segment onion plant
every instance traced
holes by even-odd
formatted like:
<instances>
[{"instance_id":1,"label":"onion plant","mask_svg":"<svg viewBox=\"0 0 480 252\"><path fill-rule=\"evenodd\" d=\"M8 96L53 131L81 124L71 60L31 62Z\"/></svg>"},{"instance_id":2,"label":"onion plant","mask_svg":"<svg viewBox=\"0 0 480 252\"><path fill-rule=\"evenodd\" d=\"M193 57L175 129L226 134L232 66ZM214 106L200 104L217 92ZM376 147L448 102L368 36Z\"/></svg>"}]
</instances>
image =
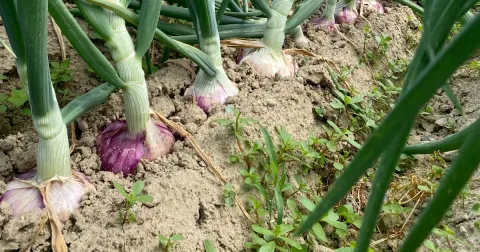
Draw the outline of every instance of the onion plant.
<instances>
[{"instance_id":1,"label":"onion plant","mask_svg":"<svg viewBox=\"0 0 480 252\"><path fill-rule=\"evenodd\" d=\"M298 66L291 56L283 53L282 49L285 38L285 26L287 21L287 17L293 5L294 0L273 0L270 8L265 0L254 0L251 2L267 16L266 28L261 41L264 47L260 48L254 48L244 49L239 59L239 63L245 62L253 68L259 74L270 77L274 77L277 75L281 77L292 77L298 71Z\"/></svg>"},{"instance_id":2,"label":"onion plant","mask_svg":"<svg viewBox=\"0 0 480 252\"><path fill-rule=\"evenodd\" d=\"M193 96L199 107L201 107L204 111L208 111L215 103L223 104L226 100L226 98L238 94L238 89L234 83L229 79L224 70L222 64L222 60L220 46L220 40L217 27L217 23L215 13L215 0L187 0L188 5L198 37L201 50L210 56L217 70L216 75L211 77L205 74L201 68L196 77L194 83L185 92L185 96Z\"/></svg>"},{"instance_id":3,"label":"onion plant","mask_svg":"<svg viewBox=\"0 0 480 252\"><path fill-rule=\"evenodd\" d=\"M377 158L380 158L376 171L362 225L356 244L355 251L367 251L370 241L385 194L406 141L414 121L421 108L447 80L461 64L465 62L480 46L480 16L476 16L466 23L455 37L446 43L450 31L455 24L478 0L468 0L460 2L453 0L432 0L425 2L425 12L423 16L424 31L418 47L408 69L404 82L403 90L395 106L382 123L371 135L357 154L304 223L296 233L301 234L309 229L319 220L338 202L344 197L349 190L373 164ZM449 207L476 170L480 162L477 145L480 140L480 118L463 132L464 136L456 136L450 149L459 148L457 156L444 176L432 198L409 233L398 251L415 251L438 223ZM445 147L447 139L440 143Z\"/></svg>"},{"instance_id":4,"label":"onion plant","mask_svg":"<svg viewBox=\"0 0 480 252\"><path fill-rule=\"evenodd\" d=\"M0 13L11 45L16 57L17 71L22 79L26 80L35 131L38 135L37 158L36 169L20 175L12 181L7 184L5 193L0 197L0 201L8 202L12 207L14 215L19 215L32 210L47 208L51 220L66 220L73 211L79 206L82 195L87 191L94 189L83 174L72 170L70 164L70 156L67 130L58 104L50 77L47 48L47 30L48 4L47 0L30 1L26 0L2 0L0 4ZM84 109L80 108L75 113L66 115L83 114Z\"/></svg>"},{"instance_id":5,"label":"onion plant","mask_svg":"<svg viewBox=\"0 0 480 252\"><path fill-rule=\"evenodd\" d=\"M82 18L86 19L104 40L112 55L113 60L116 65L115 69L89 39L80 27L61 0L49 0L49 10L64 34L75 49L91 68L111 84L123 91L126 121L117 121L107 126L105 130L97 137L97 149L100 155L102 163L102 169L127 175L132 173L142 157L153 159L170 151L174 141L172 133L161 123L150 117L150 110L145 75L142 69L142 58L154 37L169 47L188 57L198 64L208 76L214 76L217 70L208 56L194 47L173 40L157 29L160 10L160 3L156 1L143 1L139 16L125 8L129 1L114 1L104 2L104 4L120 12L120 17L115 13L92 4L84 0L75 1ZM126 28L125 21L138 26L136 45L134 45ZM69 106L69 111L73 112L75 106ZM107 87L98 87L98 91Z\"/></svg>"},{"instance_id":6,"label":"onion plant","mask_svg":"<svg viewBox=\"0 0 480 252\"><path fill-rule=\"evenodd\" d=\"M102 169L126 175L133 173L140 159L145 157L151 160L170 152L174 142L174 137L165 125L151 118L147 87L144 73L142 67L142 58L148 49L154 36L160 12L160 2L152 0L143 1L140 13L139 25L136 44L134 45L126 27L124 19L111 12L82 0L77 0L76 4L82 14L89 23L99 34L105 40L105 44L111 53L118 75L126 86L122 87L126 121L119 120L109 124L97 138L97 147L102 163ZM128 1L118 1L111 1L115 4L125 6Z\"/></svg>"}]
</instances>

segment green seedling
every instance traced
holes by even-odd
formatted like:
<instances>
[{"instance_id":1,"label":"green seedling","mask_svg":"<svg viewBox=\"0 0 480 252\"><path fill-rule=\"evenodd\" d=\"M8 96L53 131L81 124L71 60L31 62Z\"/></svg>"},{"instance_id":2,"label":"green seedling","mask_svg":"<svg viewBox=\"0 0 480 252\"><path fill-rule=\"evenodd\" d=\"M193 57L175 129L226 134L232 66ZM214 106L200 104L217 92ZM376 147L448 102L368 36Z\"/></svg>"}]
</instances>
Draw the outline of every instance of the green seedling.
<instances>
[{"instance_id":1,"label":"green seedling","mask_svg":"<svg viewBox=\"0 0 480 252\"><path fill-rule=\"evenodd\" d=\"M176 245L176 243L184 239L183 235L179 234L175 234L171 236L167 237L164 236L160 234L158 236L159 240L159 244L162 249L163 247L163 251L167 252L171 250L170 249Z\"/></svg>"},{"instance_id":2,"label":"green seedling","mask_svg":"<svg viewBox=\"0 0 480 252\"><path fill-rule=\"evenodd\" d=\"M341 109L345 110L349 105L351 105L359 103L363 101L363 97L359 95L352 97L351 97L340 92L336 90L334 91L339 98L334 98L334 99L330 104L332 108L337 109Z\"/></svg>"},{"instance_id":3,"label":"green seedling","mask_svg":"<svg viewBox=\"0 0 480 252\"><path fill-rule=\"evenodd\" d=\"M295 240L288 237L288 236L294 228L292 225L284 224L280 224L271 229L264 228L258 225L252 225L253 232L251 235L254 241L245 243L245 247L253 249L258 249L258 251L267 252L281 251L284 252L291 251L290 249L286 249L286 247L294 248L298 250L302 250L302 245Z\"/></svg>"},{"instance_id":4,"label":"green seedling","mask_svg":"<svg viewBox=\"0 0 480 252\"><path fill-rule=\"evenodd\" d=\"M235 196L235 192L234 191L231 183L227 183L225 186L223 194L224 199L226 207L230 207L233 205Z\"/></svg>"},{"instance_id":5,"label":"green seedling","mask_svg":"<svg viewBox=\"0 0 480 252\"><path fill-rule=\"evenodd\" d=\"M70 69L70 60L64 60L66 61L62 61L56 62L54 61L50 62L51 70L51 74L52 83L53 85L56 90L57 86L70 81L72 80L72 73L75 71L72 69Z\"/></svg>"},{"instance_id":6,"label":"green seedling","mask_svg":"<svg viewBox=\"0 0 480 252\"><path fill-rule=\"evenodd\" d=\"M144 181L137 181L132 187L131 192L127 194L125 190L121 185L116 182L112 182L115 188L125 199L125 209L119 212L119 216L122 221L122 226L128 220L129 223L135 222L136 220L134 208L137 203L151 203L153 200L153 196L146 194L141 194L142 191L145 185Z\"/></svg>"},{"instance_id":7,"label":"green seedling","mask_svg":"<svg viewBox=\"0 0 480 252\"><path fill-rule=\"evenodd\" d=\"M56 92L62 95L60 99L60 105L64 105L74 98L80 95L78 93L74 92L65 85L72 80L72 75L74 72L74 70L70 68L70 60L64 60L66 61L54 62L50 62L51 70L51 75L52 83Z\"/></svg>"},{"instance_id":8,"label":"green seedling","mask_svg":"<svg viewBox=\"0 0 480 252\"><path fill-rule=\"evenodd\" d=\"M4 113L7 109L7 102L15 107L20 108L26 104L28 100L28 96L24 88L20 89L13 88L11 91L10 95L0 93L0 113ZM31 113L30 109L29 108L25 108L22 110L22 114L26 115L30 115Z\"/></svg>"},{"instance_id":9,"label":"green seedling","mask_svg":"<svg viewBox=\"0 0 480 252\"><path fill-rule=\"evenodd\" d=\"M216 252L215 246L214 245L212 241L210 240L204 240L204 248L205 252Z\"/></svg>"},{"instance_id":10,"label":"green seedling","mask_svg":"<svg viewBox=\"0 0 480 252\"><path fill-rule=\"evenodd\" d=\"M237 109L232 106L227 106L225 110L227 113L232 114L236 117L235 118L234 120L223 118L225 119L218 119L214 121L217 122L222 126L230 127L232 130L234 134L239 140L243 140L243 133L244 127L250 124L258 122L255 120L241 117L241 112Z\"/></svg>"},{"instance_id":11,"label":"green seedling","mask_svg":"<svg viewBox=\"0 0 480 252\"><path fill-rule=\"evenodd\" d=\"M412 208L408 207L404 207L402 206L397 202L390 202L392 203L387 203L382 206L382 209L383 213L387 214L398 215L402 215L402 214L411 212Z\"/></svg>"},{"instance_id":12,"label":"green seedling","mask_svg":"<svg viewBox=\"0 0 480 252\"><path fill-rule=\"evenodd\" d=\"M475 60L471 62L470 62L468 66L475 74L475 75L479 76L480 74L480 61Z\"/></svg>"},{"instance_id":13,"label":"green seedling","mask_svg":"<svg viewBox=\"0 0 480 252\"><path fill-rule=\"evenodd\" d=\"M438 237L443 238L447 241L447 243L450 250L450 251L454 251L452 243L452 241L459 241L459 239L455 237L455 232L446 225L443 225L443 229L435 228L433 229L432 233ZM436 251L446 251L441 249L439 250Z\"/></svg>"}]
</instances>

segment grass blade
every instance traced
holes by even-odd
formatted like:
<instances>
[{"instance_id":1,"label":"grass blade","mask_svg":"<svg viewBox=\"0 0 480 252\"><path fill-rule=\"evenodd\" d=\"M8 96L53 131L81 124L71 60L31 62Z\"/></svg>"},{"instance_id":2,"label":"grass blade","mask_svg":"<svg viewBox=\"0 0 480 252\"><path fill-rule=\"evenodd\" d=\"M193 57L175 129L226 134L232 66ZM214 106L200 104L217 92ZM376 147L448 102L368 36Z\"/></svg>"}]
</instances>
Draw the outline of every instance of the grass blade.
<instances>
[{"instance_id":1,"label":"grass blade","mask_svg":"<svg viewBox=\"0 0 480 252\"><path fill-rule=\"evenodd\" d=\"M431 230L438 224L445 213L453 202L455 198L461 191L477 168L480 163L480 155L478 155L478 144L480 141L480 118L472 126L472 130L468 135L465 142L460 149L458 156L455 159L442 180L432 199L420 216L419 219L410 232L398 252L416 251L425 238L429 235Z\"/></svg>"},{"instance_id":2,"label":"grass blade","mask_svg":"<svg viewBox=\"0 0 480 252\"><path fill-rule=\"evenodd\" d=\"M274 186L276 186L278 178L278 165L275 147L274 145L271 137L267 130L263 127L260 128L265 141L265 145L266 149L269 159L269 163L270 167L272 170L272 175L274 179Z\"/></svg>"},{"instance_id":3,"label":"grass blade","mask_svg":"<svg viewBox=\"0 0 480 252\"><path fill-rule=\"evenodd\" d=\"M147 51L154 37L155 31L157 27L157 23L159 22L160 11L161 5L161 1L155 0L143 0L141 4L140 16L137 31L136 52L136 56L141 59Z\"/></svg>"},{"instance_id":4,"label":"grass blade","mask_svg":"<svg viewBox=\"0 0 480 252\"><path fill-rule=\"evenodd\" d=\"M315 223L347 193L351 187L373 163L376 159L390 143L390 135L396 132L399 123L403 121L413 120L422 105L426 103L432 96L437 89L440 88L453 73L479 46L480 36L480 16L477 16L473 21L466 25L464 29L451 41L447 47L438 54L432 63L425 67L417 80L413 84L410 89L404 90L404 94L399 100L397 105L389 114L381 125L373 132L363 147L345 170L344 174L340 176L311 215L307 219L295 233L300 234L308 230Z\"/></svg>"}]
</instances>

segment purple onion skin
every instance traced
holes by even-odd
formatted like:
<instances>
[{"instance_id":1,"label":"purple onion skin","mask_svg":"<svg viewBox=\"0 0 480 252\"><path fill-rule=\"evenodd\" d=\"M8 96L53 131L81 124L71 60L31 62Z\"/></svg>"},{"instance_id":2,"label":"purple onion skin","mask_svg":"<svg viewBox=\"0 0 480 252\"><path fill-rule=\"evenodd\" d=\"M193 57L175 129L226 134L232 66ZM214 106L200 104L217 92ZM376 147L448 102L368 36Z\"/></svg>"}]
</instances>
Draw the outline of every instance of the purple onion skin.
<instances>
[{"instance_id":1,"label":"purple onion skin","mask_svg":"<svg viewBox=\"0 0 480 252\"><path fill-rule=\"evenodd\" d=\"M147 126L147 132L142 133L132 137L128 132L126 122L121 120L116 121L108 125L97 137L97 147L101 162L101 166L102 170L112 172L116 174L121 172L125 176L133 174L137 165L142 157L146 157L150 160L154 160L159 156L168 154L171 150L175 141L172 133L162 123L154 122L150 119L149 123L153 124Z\"/></svg>"},{"instance_id":2,"label":"purple onion skin","mask_svg":"<svg viewBox=\"0 0 480 252\"><path fill-rule=\"evenodd\" d=\"M335 19L337 23L342 24L342 23L353 24L355 23L358 17L358 16L355 10L353 10L347 7L344 7L341 11L335 14Z\"/></svg>"},{"instance_id":3,"label":"purple onion skin","mask_svg":"<svg viewBox=\"0 0 480 252\"><path fill-rule=\"evenodd\" d=\"M328 32L334 31L335 27L335 21L333 20L329 20L326 18L323 17L318 19L312 20L312 23L315 29L319 29L320 28Z\"/></svg>"},{"instance_id":4,"label":"purple onion skin","mask_svg":"<svg viewBox=\"0 0 480 252\"><path fill-rule=\"evenodd\" d=\"M97 145L98 151L101 161L101 168L105 171L110 171L116 174L121 172L125 176L132 174L140 160L144 155L144 144L145 136L143 133L133 137L128 133L126 122L118 120L108 125L97 138Z\"/></svg>"}]
</instances>

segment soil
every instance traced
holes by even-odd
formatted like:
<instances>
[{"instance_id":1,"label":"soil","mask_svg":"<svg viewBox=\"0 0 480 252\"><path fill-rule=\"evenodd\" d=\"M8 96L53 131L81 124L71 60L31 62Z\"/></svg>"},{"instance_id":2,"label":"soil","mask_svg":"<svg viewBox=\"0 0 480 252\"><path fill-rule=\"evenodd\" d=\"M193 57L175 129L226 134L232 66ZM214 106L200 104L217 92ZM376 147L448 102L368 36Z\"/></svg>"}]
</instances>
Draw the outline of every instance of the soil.
<instances>
[{"instance_id":1,"label":"soil","mask_svg":"<svg viewBox=\"0 0 480 252\"><path fill-rule=\"evenodd\" d=\"M244 251L243 245L249 238L250 224L236 207L227 208L222 200L223 186L209 171L190 145L178 136L172 153L152 162L142 160L135 175L126 178L100 170L100 163L95 146L95 137L110 122L123 118L121 93L113 93L105 103L77 120L77 146L71 156L72 168L89 175L97 191L84 195L81 206L64 225L63 232L70 251L159 251L158 235L182 234L185 239L174 246L174 251L203 251L203 240L211 239L218 251ZM289 79L270 79L256 75L249 67L236 65L235 60L240 50L222 47L226 74L239 86L240 94L228 100L226 105L232 104L241 111L244 117L256 119L271 132L283 125L295 138L300 140L321 132L321 122L314 117L313 106L324 107L326 117L342 126L346 124L345 116L330 107L333 96L329 88L331 84L324 60L295 56L301 68L296 77ZM207 114L181 96L191 82L190 71L174 64L168 64L148 78L152 107L170 119L180 124L192 134L228 180L233 181L236 189L240 188L239 166L231 164L228 157L237 151L234 137L230 131L216 123L215 119L232 117L224 111L225 105L217 105ZM308 23L304 27L305 35L311 42L307 44L287 40L286 48L302 48L335 62L339 66L354 67L359 64L361 56L356 52L355 47L363 48L363 44L354 45L348 41L363 43L363 26L370 23L375 34L388 34L393 38L387 52L387 58L408 59L412 54L405 39L406 32L415 36L415 16L410 9L387 3L385 15L370 14L356 25L341 25L340 34L317 31ZM438 94L432 103L434 115L426 119L413 131L411 142L417 142L426 136L438 139L450 133L441 118L453 118L460 129L480 116L479 90L480 77L473 77L463 68L452 79L453 89L464 105L465 115L461 116L453 109L444 94ZM34 168L37 138L28 116L20 120L8 118L6 114L0 114L0 155L0 194L4 194L5 184L15 175ZM31 241L45 213L40 211L13 218L11 208L5 203L0 203L0 251L17 251ZM459 251L474 251L480 249L479 241L474 237L473 222L476 218L470 212L471 205L480 199L480 186L472 182L472 196L468 197L464 208L458 201L445 223L455 228L460 239L471 241L471 246L455 243ZM123 207L123 200L112 184L114 180L128 190L137 179L146 181L145 191L153 196L154 202L135 207L136 222L122 226L118 213ZM87 67L67 42L67 55L75 71L70 87L81 94L100 83L89 71ZM360 93L367 94L375 85L374 74L386 68L386 61L373 66L356 68L347 83ZM2 94L19 85L13 57L0 49L0 73L10 77L0 88ZM31 251L50 251L50 231L47 225L42 228L31 246ZM49 56L52 61L61 59L57 39L50 27L49 34ZM246 127L245 134L247 138L262 140L258 127ZM398 240L391 239L375 248L379 251L395 250ZM0 37L6 41L4 30L0 25ZM445 240L437 239L436 243L446 246ZM425 165L418 161L419 169L425 169ZM378 239L386 236L378 235Z\"/></svg>"}]
</instances>

